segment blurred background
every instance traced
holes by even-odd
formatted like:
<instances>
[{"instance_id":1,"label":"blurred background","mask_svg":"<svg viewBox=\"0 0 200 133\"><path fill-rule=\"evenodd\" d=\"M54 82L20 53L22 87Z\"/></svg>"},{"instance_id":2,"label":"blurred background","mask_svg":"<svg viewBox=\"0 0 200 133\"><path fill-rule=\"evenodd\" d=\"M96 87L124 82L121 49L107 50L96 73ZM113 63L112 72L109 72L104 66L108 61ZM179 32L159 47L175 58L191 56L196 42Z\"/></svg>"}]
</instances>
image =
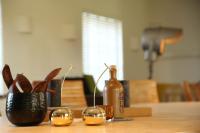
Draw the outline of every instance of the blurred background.
<instances>
[{"instance_id":1,"label":"blurred background","mask_svg":"<svg viewBox=\"0 0 200 133\"><path fill-rule=\"evenodd\" d=\"M149 67L148 62L144 60L144 52L141 45L141 39L144 29L150 27L171 27L183 29L183 34L180 40L174 45L166 45L164 53L154 61L153 74L152 80L156 80L160 101L185 101L183 85L183 81L187 81L190 83L197 83L200 79L200 10L200 0L105 0L1 0L1 67L5 64L9 64L14 78L17 73L23 73L31 80L39 80L44 78L49 71L56 67L64 68L59 76L62 78L70 63L73 65L73 71L70 72L69 77L81 77L85 74L89 74L93 76L95 80L105 67L103 63L116 64L118 68L118 79L123 80L144 80L148 79L149 71ZM0 89L1 94L5 94L8 89L4 87ZM99 90L102 91L104 82L99 84ZM101 32L96 31L98 26L103 28ZM111 32L114 36L109 36ZM103 78L108 80L108 76Z\"/></svg>"}]
</instances>

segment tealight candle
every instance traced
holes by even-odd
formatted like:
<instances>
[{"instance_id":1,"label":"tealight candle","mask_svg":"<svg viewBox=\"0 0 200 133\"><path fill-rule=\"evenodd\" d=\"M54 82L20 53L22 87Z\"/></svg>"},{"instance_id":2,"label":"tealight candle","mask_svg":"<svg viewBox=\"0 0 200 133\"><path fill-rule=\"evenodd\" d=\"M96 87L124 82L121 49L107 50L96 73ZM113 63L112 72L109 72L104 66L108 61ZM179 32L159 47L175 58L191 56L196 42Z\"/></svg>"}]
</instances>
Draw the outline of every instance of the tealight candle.
<instances>
[{"instance_id":1,"label":"tealight candle","mask_svg":"<svg viewBox=\"0 0 200 133\"><path fill-rule=\"evenodd\" d=\"M66 126L71 124L73 120L72 111L68 108L60 108L56 109L52 112L50 120L51 120L51 124L57 126Z\"/></svg>"},{"instance_id":2,"label":"tealight candle","mask_svg":"<svg viewBox=\"0 0 200 133\"><path fill-rule=\"evenodd\" d=\"M105 123L106 119L105 111L101 108L96 106L94 107L89 107L84 109L83 112L83 121L84 121L86 125L99 125Z\"/></svg>"}]
</instances>

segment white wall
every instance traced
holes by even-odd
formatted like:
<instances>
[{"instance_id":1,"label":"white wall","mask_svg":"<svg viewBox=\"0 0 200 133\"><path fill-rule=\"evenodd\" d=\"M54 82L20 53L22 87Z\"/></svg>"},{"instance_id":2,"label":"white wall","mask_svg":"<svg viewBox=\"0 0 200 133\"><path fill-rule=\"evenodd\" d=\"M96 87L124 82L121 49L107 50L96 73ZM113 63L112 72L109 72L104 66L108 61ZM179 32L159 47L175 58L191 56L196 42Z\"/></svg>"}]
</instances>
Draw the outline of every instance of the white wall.
<instances>
[{"instance_id":1,"label":"white wall","mask_svg":"<svg viewBox=\"0 0 200 133\"><path fill-rule=\"evenodd\" d=\"M73 64L74 68L70 75L71 76L78 76L82 75L82 57L81 34L81 13L84 11L90 11L98 14L112 17L120 19L121 15L121 0L95 0L97 1L89 0L46 0L3 0L2 3L3 13L3 17L4 59L5 63L9 64L14 75L17 73L23 73L32 80L37 79L42 79L48 72L56 67L62 67L65 71L69 64ZM18 16L26 16L31 18L32 26L32 34L24 34L17 32L16 23ZM77 38L75 42L71 42L64 40L61 36L61 29L63 24L72 24L76 27ZM60 76L64 74L64 70Z\"/></svg>"},{"instance_id":2,"label":"white wall","mask_svg":"<svg viewBox=\"0 0 200 133\"><path fill-rule=\"evenodd\" d=\"M148 75L147 63L143 59L143 52L140 47L140 42L136 42L139 47L138 51L131 50L130 38L135 36L138 40L143 29L151 24L159 24L163 26L170 26L183 28L184 32L183 40L177 45L173 46L168 46L164 56L171 55L173 56L180 55L180 58L161 58L155 65L155 79L162 82L180 82L184 79L188 79L194 81L200 80L200 73L198 73L200 64L199 56L200 52L200 36L200 15L199 0L139 0L94 0L41 0L2 0L3 16L3 33L4 59L5 63L9 64L14 74L23 72L30 80L41 79L51 70L56 67L63 67L65 71L68 64L73 64L74 69L70 76L82 74L82 61L81 30L81 12L88 11L101 15L107 16L123 20L124 32L124 65L125 79L145 79ZM31 34L23 34L16 31L16 21L18 16L26 16L31 18L33 28ZM69 42L65 40L60 36L61 30L63 24L75 24L77 35L77 40L74 42Z\"/></svg>"},{"instance_id":3,"label":"white wall","mask_svg":"<svg viewBox=\"0 0 200 133\"><path fill-rule=\"evenodd\" d=\"M178 27L183 29L184 34L181 41L176 44L178 45L168 45L166 51L161 59L158 60L155 64L155 80L162 82L173 82L178 83L184 80L188 80L193 82L200 81L200 0L172 0L174 1L166 0L152 0L148 2L148 17L149 23L154 23L159 24L163 26L174 27Z\"/></svg>"},{"instance_id":4,"label":"white wall","mask_svg":"<svg viewBox=\"0 0 200 133\"><path fill-rule=\"evenodd\" d=\"M147 63L144 61L143 56L143 52L140 45L140 36L143 30L146 26L147 25L146 18L147 20L146 0L126 0L124 1L123 10L123 14L124 42L124 71L125 79L146 79L146 78L148 74ZM132 38L134 38L136 41L134 45L138 46L138 49L135 51L131 49L131 44L132 46L131 39Z\"/></svg>"},{"instance_id":5,"label":"white wall","mask_svg":"<svg viewBox=\"0 0 200 133\"><path fill-rule=\"evenodd\" d=\"M140 47L137 51L130 50L130 38L133 36L140 37L141 33L145 27L152 26L159 26L174 27L183 28L184 34L181 41L176 44L178 45L168 45L163 56L158 59L154 66L154 79L159 82L180 83L184 80L195 82L200 80L200 74L199 70L200 66L200 1L198 0L141 0L143 1L135 0L125 0L124 11L123 9L124 30L125 64L125 79L144 79L148 77L148 65L143 59L143 52ZM138 42L139 47L140 46L140 42Z\"/></svg>"}]
</instances>

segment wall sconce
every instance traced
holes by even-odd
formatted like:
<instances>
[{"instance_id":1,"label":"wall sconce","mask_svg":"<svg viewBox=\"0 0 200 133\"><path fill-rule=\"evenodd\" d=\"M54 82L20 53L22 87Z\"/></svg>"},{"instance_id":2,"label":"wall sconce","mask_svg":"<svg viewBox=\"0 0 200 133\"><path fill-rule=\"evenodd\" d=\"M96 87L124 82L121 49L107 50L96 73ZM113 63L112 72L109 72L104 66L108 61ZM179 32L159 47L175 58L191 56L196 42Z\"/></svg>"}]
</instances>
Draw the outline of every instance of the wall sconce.
<instances>
[{"instance_id":1,"label":"wall sconce","mask_svg":"<svg viewBox=\"0 0 200 133\"><path fill-rule=\"evenodd\" d=\"M75 41L77 37L76 33L76 29L74 25L75 24L63 24L62 26L61 33L61 37L66 40L71 41Z\"/></svg>"},{"instance_id":2,"label":"wall sconce","mask_svg":"<svg viewBox=\"0 0 200 133\"><path fill-rule=\"evenodd\" d=\"M22 33L31 33L32 31L32 27L31 18L26 16L17 16L16 21L16 26L17 32Z\"/></svg>"}]
</instances>

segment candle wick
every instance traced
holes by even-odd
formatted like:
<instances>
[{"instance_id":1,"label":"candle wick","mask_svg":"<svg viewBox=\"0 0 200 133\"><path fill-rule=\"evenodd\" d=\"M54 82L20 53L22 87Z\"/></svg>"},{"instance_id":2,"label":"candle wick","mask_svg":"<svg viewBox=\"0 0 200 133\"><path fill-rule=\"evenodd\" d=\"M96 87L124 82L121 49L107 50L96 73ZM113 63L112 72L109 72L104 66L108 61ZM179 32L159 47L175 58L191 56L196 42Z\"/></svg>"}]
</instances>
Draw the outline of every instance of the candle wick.
<instances>
[{"instance_id":1,"label":"candle wick","mask_svg":"<svg viewBox=\"0 0 200 133\"><path fill-rule=\"evenodd\" d=\"M65 79L68 75L71 70L72 70L73 67L70 63L70 65L66 73L65 73L62 81L61 90L62 91L64 84ZM62 93L61 92L61 94L62 94Z\"/></svg>"},{"instance_id":2,"label":"candle wick","mask_svg":"<svg viewBox=\"0 0 200 133\"><path fill-rule=\"evenodd\" d=\"M99 81L103 75L107 70L108 69L110 68L104 63L106 66L106 68L101 74L97 80L96 85L95 83L94 93L93 102L94 108L96 104L95 105L96 100L95 102L96 93L97 85Z\"/></svg>"},{"instance_id":3,"label":"candle wick","mask_svg":"<svg viewBox=\"0 0 200 133\"><path fill-rule=\"evenodd\" d=\"M110 70L111 70L109 66L105 63L103 64Z\"/></svg>"}]
</instances>

